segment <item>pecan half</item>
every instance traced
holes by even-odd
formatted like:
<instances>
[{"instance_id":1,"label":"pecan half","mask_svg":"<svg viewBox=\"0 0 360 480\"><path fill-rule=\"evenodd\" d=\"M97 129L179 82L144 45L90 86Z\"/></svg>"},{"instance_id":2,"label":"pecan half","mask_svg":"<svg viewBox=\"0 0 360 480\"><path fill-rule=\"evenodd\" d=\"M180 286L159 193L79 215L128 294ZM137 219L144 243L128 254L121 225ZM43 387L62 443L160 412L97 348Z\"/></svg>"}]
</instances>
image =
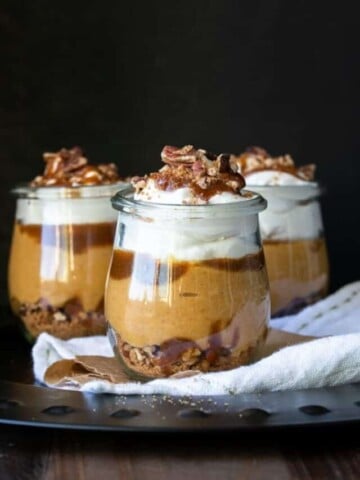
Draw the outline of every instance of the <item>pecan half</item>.
<instances>
[{"instance_id":1,"label":"pecan half","mask_svg":"<svg viewBox=\"0 0 360 480\"><path fill-rule=\"evenodd\" d=\"M74 147L72 150L61 149L59 153L64 163L63 169L65 173L77 170L86 165L88 162L87 158L84 157L82 150L78 147Z\"/></svg>"},{"instance_id":2,"label":"pecan half","mask_svg":"<svg viewBox=\"0 0 360 480\"><path fill-rule=\"evenodd\" d=\"M187 145L181 148L173 146L165 146L161 153L161 157L163 162L169 164L183 164L187 165L195 162L197 157L197 150L191 145Z\"/></svg>"}]
</instances>

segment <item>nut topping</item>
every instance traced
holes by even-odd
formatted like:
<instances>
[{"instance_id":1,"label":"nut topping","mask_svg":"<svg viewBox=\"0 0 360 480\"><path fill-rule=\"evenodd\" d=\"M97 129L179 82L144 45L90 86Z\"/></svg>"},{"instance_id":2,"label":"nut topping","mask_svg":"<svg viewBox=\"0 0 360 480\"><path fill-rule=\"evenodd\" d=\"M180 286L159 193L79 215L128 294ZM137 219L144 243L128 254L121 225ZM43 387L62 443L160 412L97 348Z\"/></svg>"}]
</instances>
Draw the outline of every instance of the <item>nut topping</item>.
<instances>
[{"instance_id":1,"label":"nut topping","mask_svg":"<svg viewBox=\"0 0 360 480\"><path fill-rule=\"evenodd\" d=\"M120 180L116 165L112 163L108 164L92 165L88 163L88 159L84 156L82 150L78 147L74 147L70 150L63 148L57 152L51 153L44 153L43 157L45 164L44 174L35 177L30 184L32 187L53 186L64 186L71 187L91 185L98 185L114 183Z\"/></svg>"},{"instance_id":2,"label":"nut topping","mask_svg":"<svg viewBox=\"0 0 360 480\"><path fill-rule=\"evenodd\" d=\"M230 159L231 155L229 154L220 154L217 159L217 165L219 173L227 173L231 172L230 163Z\"/></svg>"},{"instance_id":3,"label":"nut topping","mask_svg":"<svg viewBox=\"0 0 360 480\"><path fill-rule=\"evenodd\" d=\"M244 153L237 157L232 157L231 161L233 165L232 167L235 168L245 176L255 172L266 170L273 170L285 172L307 181L313 181L316 167L312 164L297 168L291 156L286 154L286 155L276 157L272 157L267 151L259 147L248 147Z\"/></svg>"},{"instance_id":4,"label":"nut topping","mask_svg":"<svg viewBox=\"0 0 360 480\"><path fill-rule=\"evenodd\" d=\"M231 162L232 155L228 154L215 155L202 149L196 149L191 145L187 145L181 148L170 146L165 146L161 153L161 157L165 165L158 172L154 172L144 177L133 177L132 182L137 194L142 192L147 186L149 181L152 181L157 189L167 191L172 191L186 187L190 189L194 197L193 203L205 203L214 195L226 192L241 196L241 189L245 186L245 181L237 168L237 165Z\"/></svg>"},{"instance_id":5,"label":"nut topping","mask_svg":"<svg viewBox=\"0 0 360 480\"><path fill-rule=\"evenodd\" d=\"M297 171L299 177L304 179L305 180L313 180L314 178L316 167L314 164L310 164L298 168Z\"/></svg>"},{"instance_id":6,"label":"nut topping","mask_svg":"<svg viewBox=\"0 0 360 480\"><path fill-rule=\"evenodd\" d=\"M165 146L161 153L161 157L164 163L170 164L190 164L194 163L197 157L197 152L192 145L187 145L179 149L179 148L172 146Z\"/></svg>"}]
</instances>

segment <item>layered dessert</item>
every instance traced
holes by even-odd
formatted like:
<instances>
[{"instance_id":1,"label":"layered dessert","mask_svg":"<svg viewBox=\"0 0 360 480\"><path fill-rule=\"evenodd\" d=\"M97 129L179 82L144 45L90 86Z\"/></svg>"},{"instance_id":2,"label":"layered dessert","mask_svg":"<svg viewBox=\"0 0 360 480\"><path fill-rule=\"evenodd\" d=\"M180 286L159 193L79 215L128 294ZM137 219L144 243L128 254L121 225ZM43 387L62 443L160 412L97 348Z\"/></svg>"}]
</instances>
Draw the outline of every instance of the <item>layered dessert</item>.
<instances>
[{"instance_id":1,"label":"layered dessert","mask_svg":"<svg viewBox=\"0 0 360 480\"><path fill-rule=\"evenodd\" d=\"M328 259L319 200L320 188L314 179L315 165L296 166L292 158L288 155L273 157L262 148L252 147L238 157L233 157L245 179L248 186L266 198L269 206L260 216L260 226L270 284L272 312L274 317L293 313L325 296L328 289Z\"/></svg>"},{"instance_id":2,"label":"layered dessert","mask_svg":"<svg viewBox=\"0 0 360 480\"><path fill-rule=\"evenodd\" d=\"M16 218L13 232L8 275L9 294L12 310L21 319L28 338L34 339L42 332L47 332L63 339L87 335L104 334L106 329L103 307L104 285L111 255L116 222L116 214L111 207L110 197L116 193L122 185L115 164L91 165L78 147L69 150L63 149L57 153L44 153L45 169L43 175L39 175L28 185L15 189L17 200Z\"/></svg>"},{"instance_id":3,"label":"layered dessert","mask_svg":"<svg viewBox=\"0 0 360 480\"><path fill-rule=\"evenodd\" d=\"M257 348L265 340L270 310L268 283L263 252L259 239L258 212L265 208L265 202L260 196L244 190L244 178L231 168L229 155L217 155L189 146L181 148L165 147L161 155L165 166L155 173L133 179L135 192L120 192L113 201L114 207L120 211L112 260L106 287L105 311L109 326L109 337L116 354L127 371L139 379L170 376L190 371L213 371L230 369L249 362Z\"/></svg>"}]
</instances>

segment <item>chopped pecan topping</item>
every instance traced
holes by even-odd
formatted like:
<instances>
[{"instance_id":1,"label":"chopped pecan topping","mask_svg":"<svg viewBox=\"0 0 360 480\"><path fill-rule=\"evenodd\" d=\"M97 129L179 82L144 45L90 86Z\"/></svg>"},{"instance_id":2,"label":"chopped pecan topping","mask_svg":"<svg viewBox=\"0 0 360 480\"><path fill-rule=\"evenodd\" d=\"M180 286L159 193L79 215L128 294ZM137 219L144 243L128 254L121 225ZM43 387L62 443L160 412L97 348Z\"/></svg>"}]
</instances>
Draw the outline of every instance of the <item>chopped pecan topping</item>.
<instances>
[{"instance_id":1,"label":"chopped pecan topping","mask_svg":"<svg viewBox=\"0 0 360 480\"><path fill-rule=\"evenodd\" d=\"M210 197L223 192L230 192L236 194L241 195L241 190L245 184L245 180L237 169L233 169L231 161L232 156L229 154L224 154L216 155L205 150L195 148L191 145L187 145L181 148L170 146L165 146L161 153L161 158L166 165L159 170L143 177L135 177L131 180L138 194L147 186L149 181L153 181L158 189L167 191L171 191L186 187L190 188L195 196L199 198L203 201L207 201Z\"/></svg>"},{"instance_id":2,"label":"chopped pecan topping","mask_svg":"<svg viewBox=\"0 0 360 480\"><path fill-rule=\"evenodd\" d=\"M269 157L269 155L267 151L261 147L255 146L248 146L245 151L248 153L249 153L263 157Z\"/></svg>"},{"instance_id":3,"label":"chopped pecan topping","mask_svg":"<svg viewBox=\"0 0 360 480\"><path fill-rule=\"evenodd\" d=\"M217 165L219 173L227 173L231 172L230 161L231 154L220 154L217 159Z\"/></svg>"},{"instance_id":4,"label":"chopped pecan topping","mask_svg":"<svg viewBox=\"0 0 360 480\"><path fill-rule=\"evenodd\" d=\"M254 172L266 170L273 170L282 171L293 175L307 181L311 181L314 179L315 169L315 165L311 164L301 167L296 167L294 161L290 155L285 155L276 157L272 157L267 151L259 147L248 147L243 154L237 157L233 156L231 160L232 164L232 167L246 176L247 175Z\"/></svg>"},{"instance_id":5,"label":"chopped pecan topping","mask_svg":"<svg viewBox=\"0 0 360 480\"><path fill-rule=\"evenodd\" d=\"M314 178L316 167L314 164L308 164L297 169L297 173L299 177L305 180L313 180Z\"/></svg>"},{"instance_id":6,"label":"chopped pecan topping","mask_svg":"<svg viewBox=\"0 0 360 480\"><path fill-rule=\"evenodd\" d=\"M45 164L44 174L37 176L31 181L30 185L35 187L46 186L66 186L70 187L107 184L118 182L120 178L118 174L116 165L112 163L108 164L92 165L88 163L88 159L84 156L82 151L78 146L71 149L67 149L63 148L57 152L51 153L44 153L43 157Z\"/></svg>"},{"instance_id":7,"label":"chopped pecan topping","mask_svg":"<svg viewBox=\"0 0 360 480\"><path fill-rule=\"evenodd\" d=\"M195 162L197 153L196 149L191 145L187 145L179 149L179 148L172 146L165 146L161 153L161 157L164 163L170 164L191 164Z\"/></svg>"}]
</instances>

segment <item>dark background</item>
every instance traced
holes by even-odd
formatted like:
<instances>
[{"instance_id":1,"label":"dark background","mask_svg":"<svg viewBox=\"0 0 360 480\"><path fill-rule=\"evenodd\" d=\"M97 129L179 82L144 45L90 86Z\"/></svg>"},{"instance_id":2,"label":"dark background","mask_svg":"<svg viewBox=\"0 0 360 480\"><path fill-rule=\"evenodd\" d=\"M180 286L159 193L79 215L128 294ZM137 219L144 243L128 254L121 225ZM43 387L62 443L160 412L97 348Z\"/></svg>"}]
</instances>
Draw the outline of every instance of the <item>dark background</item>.
<instances>
[{"instance_id":1,"label":"dark background","mask_svg":"<svg viewBox=\"0 0 360 480\"><path fill-rule=\"evenodd\" d=\"M1 302L6 300L6 267L15 202L8 192L13 185L31 178L42 170L42 153L77 144L83 147L92 162L116 162L123 176L142 172L159 167L159 152L164 144L193 144L216 152L227 151L239 152L247 145L261 145L274 154L291 153L298 164L313 163L318 165L317 178L327 189L322 205L332 271L332 290L359 277L358 191L359 187L359 96L358 39L359 23L354 2L327 2L272 0L121 1L65 2L0 0L0 138L1 182L0 262Z\"/></svg>"}]
</instances>

